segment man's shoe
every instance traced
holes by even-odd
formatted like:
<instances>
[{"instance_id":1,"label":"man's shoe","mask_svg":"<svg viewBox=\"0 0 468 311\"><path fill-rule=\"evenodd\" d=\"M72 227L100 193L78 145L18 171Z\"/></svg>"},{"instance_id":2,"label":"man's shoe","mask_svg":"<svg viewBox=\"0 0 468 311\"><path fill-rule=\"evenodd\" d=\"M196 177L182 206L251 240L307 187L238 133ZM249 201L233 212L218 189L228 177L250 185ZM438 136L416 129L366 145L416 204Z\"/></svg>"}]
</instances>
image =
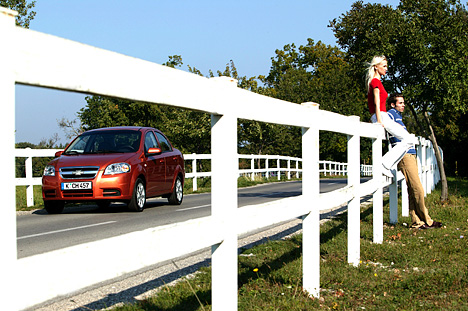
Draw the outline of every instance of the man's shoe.
<instances>
[{"instance_id":1,"label":"man's shoe","mask_svg":"<svg viewBox=\"0 0 468 311\"><path fill-rule=\"evenodd\" d=\"M434 223L430 226L426 224L421 225L421 226L417 228L420 229L428 229L441 228L442 226L443 225L439 222L435 221L432 222Z\"/></svg>"},{"instance_id":2,"label":"man's shoe","mask_svg":"<svg viewBox=\"0 0 468 311\"><path fill-rule=\"evenodd\" d=\"M420 229L432 229L435 227L429 226L426 224L424 224L419 227L417 228Z\"/></svg>"}]
</instances>

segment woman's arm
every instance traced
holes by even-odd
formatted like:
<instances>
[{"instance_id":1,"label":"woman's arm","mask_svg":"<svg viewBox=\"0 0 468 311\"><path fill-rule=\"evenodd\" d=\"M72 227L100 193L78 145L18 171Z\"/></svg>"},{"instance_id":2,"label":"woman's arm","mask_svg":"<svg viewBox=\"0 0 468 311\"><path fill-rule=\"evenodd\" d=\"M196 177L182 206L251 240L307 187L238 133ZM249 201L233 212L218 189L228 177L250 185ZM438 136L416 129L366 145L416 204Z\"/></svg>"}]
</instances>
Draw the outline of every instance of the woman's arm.
<instances>
[{"instance_id":1,"label":"woman's arm","mask_svg":"<svg viewBox=\"0 0 468 311\"><path fill-rule=\"evenodd\" d=\"M375 110L377 121L379 123L383 126L384 126L381 119L380 112L380 92L379 88L374 88L373 91L374 98Z\"/></svg>"}]
</instances>

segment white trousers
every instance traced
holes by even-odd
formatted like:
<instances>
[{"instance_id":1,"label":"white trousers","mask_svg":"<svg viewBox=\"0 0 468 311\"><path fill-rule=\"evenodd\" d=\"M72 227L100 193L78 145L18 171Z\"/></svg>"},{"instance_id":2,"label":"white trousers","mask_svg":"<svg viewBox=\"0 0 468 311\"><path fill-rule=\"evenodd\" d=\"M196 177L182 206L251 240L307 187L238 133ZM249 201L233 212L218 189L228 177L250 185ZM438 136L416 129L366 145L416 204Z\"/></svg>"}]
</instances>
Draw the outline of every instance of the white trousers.
<instances>
[{"instance_id":1,"label":"white trousers","mask_svg":"<svg viewBox=\"0 0 468 311\"><path fill-rule=\"evenodd\" d=\"M380 113L382 123L383 123L385 130L400 140L400 141L383 156L382 163L385 169L390 169L400 161L411 147L413 147L416 142L415 134L410 134L405 128L390 118L386 112ZM377 119L374 113L371 118L372 123L377 123Z\"/></svg>"}]
</instances>

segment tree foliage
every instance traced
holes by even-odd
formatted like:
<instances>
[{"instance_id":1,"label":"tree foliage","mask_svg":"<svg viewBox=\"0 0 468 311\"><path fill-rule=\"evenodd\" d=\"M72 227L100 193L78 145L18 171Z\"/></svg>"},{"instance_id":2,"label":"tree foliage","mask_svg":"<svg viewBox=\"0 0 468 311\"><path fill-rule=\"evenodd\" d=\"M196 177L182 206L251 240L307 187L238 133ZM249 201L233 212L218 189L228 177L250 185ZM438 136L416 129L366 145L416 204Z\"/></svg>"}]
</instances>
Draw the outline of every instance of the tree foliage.
<instances>
[{"instance_id":1,"label":"tree foliage","mask_svg":"<svg viewBox=\"0 0 468 311\"><path fill-rule=\"evenodd\" d=\"M468 36L467 10L458 0L402 0L397 8L375 4L365 4L361 1L354 3L350 11L330 23L340 46L346 53L355 77L363 81L365 63L374 55L386 55L389 62L389 72L384 83L389 92L402 91L420 130L417 134L429 137L437 148L439 136L442 148L448 147L449 139L441 134L447 126L460 128L460 122L467 112ZM440 154L438 160L442 180L442 199L447 198L445 171ZM454 159L444 158L453 164ZM468 165L463 170L468 171ZM451 153L449 157L456 156Z\"/></svg>"},{"instance_id":2,"label":"tree foliage","mask_svg":"<svg viewBox=\"0 0 468 311\"><path fill-rule=\"evenodd\" d=\"M365 98L357 83L350 74L349 64L345 59L345 54L337 48L319 42L315 43L313 39L308 39L308 43L297 48L295 44L291 44L284 46L283 50L277 50L275 58L272 58L272 66L269 74L264 80L271 96L300 104L304 102L316 102L320 104L320 109L326 110L346 115L357 115L367 118L364 102ZM320 132L320 159L325 160L346 161L347 136L341 134ZM300 128L295 128L294 145L301 146ZM369 157L369 147L365 146L363 155L365 159Z\"/></svg>"},{"instance_id":3,"label":"tree foliage","mask_svg":"<svg viewBox=\"0 0 468 311\"><path fill-rule=\"evenodd\" d=\"M301 157L301 146L295 143L295 137L300 137L300 133L293 127L277 124L261 122L250 120L240 119L238 122L238 152L241 154L256 154L261 155L274 154ZM239 76L234 62L231 60L226 66L224 71L217 71L218 76L228 76L238 80L238 87L264 95L269 95L270 89L260 86L258 82L265 78L263 76L257 77L253 77ZM210 77L215 76L210 71ZM262 165L259 160L258 165Z\"/></svg>"},{"instance_id":4,"label":"tree foliage","mask_svg":"<svg viewBox=\"0 0 468 311\"><path fill-rule=\"evenodd\" d=\"M36 0L29 3L25 0L0 0L0 6L8 8L14 10L18 12L16 19L16 25L29 29L30 21L34 19L36 12L31 10L35 7Z\"/></svg>"}]
</instances>

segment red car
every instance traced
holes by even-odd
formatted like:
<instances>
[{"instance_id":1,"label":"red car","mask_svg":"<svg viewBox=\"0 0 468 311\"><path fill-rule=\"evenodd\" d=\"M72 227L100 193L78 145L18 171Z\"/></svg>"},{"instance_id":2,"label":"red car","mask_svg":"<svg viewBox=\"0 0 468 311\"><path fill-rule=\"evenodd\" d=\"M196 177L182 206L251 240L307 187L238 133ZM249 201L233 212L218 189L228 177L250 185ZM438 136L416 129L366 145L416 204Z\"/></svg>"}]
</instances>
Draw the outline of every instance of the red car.
<instances>
[{"instance_id":1,"label":"red car","mask_svg":"<svg viewBox=\"0 0 468 311\"><path fill-rule=\"evenodd\" d=\"M113 127L90 130L78 136L68 145L64 151L60 151L55 154L56 158L45 167L42 179L42 192L45 208L48 213L62 213L65 202L73 202L94 201L101 207L108 207L111 202L126 202L130 211L143 211L147 198L162 196L168 198L169 204L180 205L183 199L183 187L185 175L184 158L180 151L174 148L162 132L156 129L147 127Z\"/></svg>"}]
</instances>

